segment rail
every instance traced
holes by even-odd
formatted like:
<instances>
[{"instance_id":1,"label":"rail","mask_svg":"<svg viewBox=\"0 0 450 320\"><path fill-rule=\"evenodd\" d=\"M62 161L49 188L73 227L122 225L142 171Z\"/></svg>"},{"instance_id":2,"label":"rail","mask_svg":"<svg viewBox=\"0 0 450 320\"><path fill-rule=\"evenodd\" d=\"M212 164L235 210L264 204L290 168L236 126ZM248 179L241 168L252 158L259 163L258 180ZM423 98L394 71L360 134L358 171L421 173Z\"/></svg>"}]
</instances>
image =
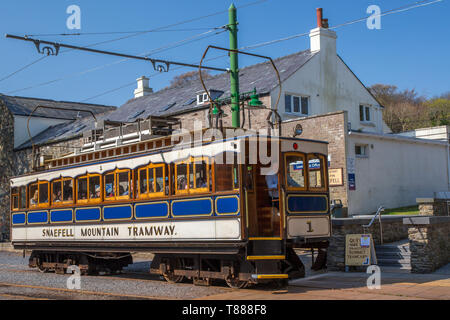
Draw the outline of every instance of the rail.
<instances>
[{"instance_id":1,"label":"rail","mask_svg":"<svg viewBox=\"0 0 450 320\"><path fill-rule=\"evenodd\" d=\"M383 235L382 228L381 213L386 209L382 206L380 206L370 222L367 225L363 225L364 232L366 233L366 230L371 227L376 218L378 217L379 221L380 229L380 243L383 244Z\"/></svg>"}]
</instances>

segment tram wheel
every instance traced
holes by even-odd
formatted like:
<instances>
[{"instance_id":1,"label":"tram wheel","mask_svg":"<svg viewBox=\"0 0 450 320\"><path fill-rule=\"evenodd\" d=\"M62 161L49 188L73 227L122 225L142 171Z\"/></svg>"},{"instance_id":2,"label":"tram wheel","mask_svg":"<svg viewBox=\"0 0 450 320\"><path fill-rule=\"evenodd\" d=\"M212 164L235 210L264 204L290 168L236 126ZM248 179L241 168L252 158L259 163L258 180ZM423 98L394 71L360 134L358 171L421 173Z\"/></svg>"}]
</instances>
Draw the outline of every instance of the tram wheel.
<instances>
[{"instance_id":1,"label":"tram wheel","mask_svg":"<svg viewBox=\"0 0 450 320\"><path fill-rule=\"evenodd\" d=\"M49 272L49 268L41 266L43 265L41 264L38 265L38 269L41 273L45 273Z\"/></svg>"},{"instance_id":2,"label":"tram wheel","mask_svg":"<svg viewBox=\"0 0 450 320\"><path fill-rule=\"evenodd\" d=\"M44 267L43 264L42 259L40 258L38 258L36 264L38 269L41 273L45 273L49 272L49 268L48 267Z\"/></svg>"},{"instance_id":3,"label":"tram wheel","mask_svg":"<svg viewBox=\"0 0 450 320\"><path fill-rule=\"evenodd\" d=\"M239 280L239 278L236 278L229 276L225 281L230 288L237 289L242 289L247 287L249 283L248 282L248 281Z\"/></svg>"},{"instance_id":4,"label":"tram wheel","mask_svg":"<svg viewBox=\"0 0 450 320\"><path fill-rule=\"evenodd\" d=\"M166 261L167 265L173 270L167 271L168 272L162 274L165 280L170 283L179 283L183 281L185 277L182 275L175 275L173 271L174 269L178 269L182 267L182 262L180 258L175 258L173 259L166 259Z\"/></svg>"}]
</instances>

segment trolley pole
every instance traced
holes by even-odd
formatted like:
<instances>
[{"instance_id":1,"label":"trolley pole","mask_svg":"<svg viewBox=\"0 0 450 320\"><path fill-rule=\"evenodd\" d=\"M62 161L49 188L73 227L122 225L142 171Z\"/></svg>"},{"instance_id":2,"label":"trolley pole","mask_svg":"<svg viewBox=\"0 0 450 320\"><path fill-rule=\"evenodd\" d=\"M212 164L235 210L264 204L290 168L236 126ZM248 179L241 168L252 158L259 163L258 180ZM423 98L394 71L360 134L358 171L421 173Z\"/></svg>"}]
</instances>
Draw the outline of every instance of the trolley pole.
<instances>
[{"instance_id":1,"label":"trolley pole","mask_svg":"<svg viewBox=\"0 0 450 320\"><path fill-rule=\"evenodd\" d=\"M239 96L239 76L238 57L238 53L234 52L230 52L230 78L231 86L230 90L231 96L232 126L234 128L240 128ZM236 8L233 3L229 8L229 22L228 26L230 38L230 50L238 50L237 37L237 21Z\"/></svg>"}]
</instances>

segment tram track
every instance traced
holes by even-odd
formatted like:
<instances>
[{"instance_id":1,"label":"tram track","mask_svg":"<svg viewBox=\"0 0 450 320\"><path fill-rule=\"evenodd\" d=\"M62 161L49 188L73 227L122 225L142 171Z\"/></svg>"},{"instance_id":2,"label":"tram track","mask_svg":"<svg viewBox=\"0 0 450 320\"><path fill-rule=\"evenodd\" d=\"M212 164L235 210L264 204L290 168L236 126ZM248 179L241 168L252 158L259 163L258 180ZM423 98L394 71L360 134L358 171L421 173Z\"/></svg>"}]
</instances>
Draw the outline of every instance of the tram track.
<instances>
[{"instance_id":1,"label":"tram track","mask_svg":"<svg viewBox=\"0 0 450 320\"><path fill-rule=\"evenodd\" d=\"M117 293L97 291L79 290L74 290L62 288L48 287L47 286L29 285L12 283L8 283L0 282L0 288L18 288L39 290L46 291L61 293L69 293L72 295L79 295L102 296L116 298L138 299L141 300L179 300L175 298L159 296L139 295L123 294ZM16 295L8 293L0 293L0 295L4 296L8 296L25 297L24 295ZM35 299L41 299L40 297ZM32 298L29 299L34 299L34 297Z\"/></svg>"}]
</instances>

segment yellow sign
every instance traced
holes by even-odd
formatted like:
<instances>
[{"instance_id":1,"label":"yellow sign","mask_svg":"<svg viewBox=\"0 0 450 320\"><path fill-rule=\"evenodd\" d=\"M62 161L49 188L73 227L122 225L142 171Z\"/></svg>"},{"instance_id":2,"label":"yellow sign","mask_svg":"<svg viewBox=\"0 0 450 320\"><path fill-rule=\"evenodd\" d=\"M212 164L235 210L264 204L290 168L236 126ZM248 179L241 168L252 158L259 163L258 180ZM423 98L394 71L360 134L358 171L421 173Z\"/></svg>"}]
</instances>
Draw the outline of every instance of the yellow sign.
<instances>
[{"instance_id":1,"label":"yellow sign","mask_svg":"<svg viewBox=\"0 0 450 320\"><path fill-rule=\"evenodd\" d=\"M372 264L376 259L373 241L371 234L347 234L346 237L345 266L367 266Z\"/></svg>"},{"instance_id":2,"label":"yellow sign","mask_svg":"<svg viewBox=\"0 0 450 320\"><path fill-rule=\"evenodd\" d=\"M343 184L343 170L342 168L339 168L335 169L329 169L329 185L332 186L342 186Z\"/></svg>"}]
</instances>

